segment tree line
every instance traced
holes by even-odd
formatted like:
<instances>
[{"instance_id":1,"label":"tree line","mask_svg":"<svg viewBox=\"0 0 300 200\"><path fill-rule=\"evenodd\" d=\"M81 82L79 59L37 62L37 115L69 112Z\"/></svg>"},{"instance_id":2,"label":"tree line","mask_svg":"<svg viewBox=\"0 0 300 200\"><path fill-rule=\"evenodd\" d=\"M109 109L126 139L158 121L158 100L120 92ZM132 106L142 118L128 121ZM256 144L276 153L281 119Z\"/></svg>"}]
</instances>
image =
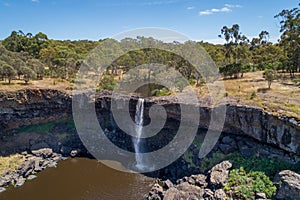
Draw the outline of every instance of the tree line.
<instances>
[{"instance_id":1,"label":"tree line","mask_svg":"<svg viewBox=\"0 0 300 200\"><path fill-rule=\"evenodd\" d=\"M219 68L222 75L226 78L236 78L243 77L244 73L257 70L271 70L274 72L288 72L291 78L295 78L295 73L300 71L300 43L299 26L300 22L299 18L300 12L299 6L290 10L284 10L274 17L279 20L281 36L280 40L274 44L269 41L270 34L266 31L262 31L256 38L250 39L242 33L238 24L234 24L231 26L225 26L221 28L219 37L224 39L224 45L216 45L203 42L196 42L205 49ZM13 31L10 36L3 40L0 49L0 80L7 80L9 84L13 79L23 79L26 84L31 79L41 79L45 77L61 78L73 82L80 67L91 51L103 42L111 39L92 41L87 40L73 41L68 40L62 41L49 39L45 33L38 33L34 35L31 33L25 33L21 31ZM150 61L153 61L174 67L189 80L195 80L196 84L201 84L201 77L193 68L191 64L177 56L167 52L160 51L153 49L140 49L126 54L114 61L107 69L107 74L118 74L118 70L125 72L131 68ZM113 47L115 52L120 52L123 46L138 46L141 42L156 43L162 42L151 38L138 37L134 39L128 38L121 41L113 41ZM177 41L169 44L173 49L181 45Z\"/></svg>"}]
</instances>

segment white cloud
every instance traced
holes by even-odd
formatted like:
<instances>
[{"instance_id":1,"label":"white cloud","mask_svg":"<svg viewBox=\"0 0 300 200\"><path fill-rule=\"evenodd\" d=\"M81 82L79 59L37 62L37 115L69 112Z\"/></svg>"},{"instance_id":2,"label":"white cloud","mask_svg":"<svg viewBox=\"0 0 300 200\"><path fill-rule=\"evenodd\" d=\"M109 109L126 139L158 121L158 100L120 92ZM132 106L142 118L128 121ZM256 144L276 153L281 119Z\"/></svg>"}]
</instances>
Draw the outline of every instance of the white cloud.
<instances>
[{"instance_id":1,"label":"white cloud","mask_svg":"<svg viewBox=\"0 0 300 200\"><path fill-rule=\"evenodd\" d=\"M187 7L187 10L192 10L196 8L193 6L189 6L191 7Z\"/></svg>"},{"instance_id":2,"label":"white cloud","mask_svg":"<svg viewBox=\"0 0 300 200\"><path fill-rule=\"evenodd\" d=\"M225 7L232 8L242 8L242 6L237 4L236 5L230 4L225 4Z\"/></svg>"},{"instance_id":3,"label":"white cloud","mask_svg":"<svg viewBox=\"0 0 300 200\"><path fill-rule=\"evenodd\" d=\"M223 8L214 8L206 10L200 11L199 14L201 16L205 15L209 15L217 13L226 13L234 11L231 9L236 8L240 8L243 6L239 5L225 4Z\"/></svg>"},{"instance_id":4,"label":"white cloud","mask_svg":"<svg viewBox=\"0 0 300 200\"><path fill-rule=\"evenodd\" d=\"M224 7L219 9L215 8L208 10L200 11L199 14L200 16L205 15L210 15L215 13L226 12L224 13L233 11L231 9L227 7Z\"/></svg>"},{"instance_id":5,"label":"white cloud","mask_svg":"<svg viewBox=\"0 0 300 200\"><path fill-rule=\"evenodd\" d=\"M34 3L39 3L39 0L30 0Z\"/></svg>"}]
</instances>

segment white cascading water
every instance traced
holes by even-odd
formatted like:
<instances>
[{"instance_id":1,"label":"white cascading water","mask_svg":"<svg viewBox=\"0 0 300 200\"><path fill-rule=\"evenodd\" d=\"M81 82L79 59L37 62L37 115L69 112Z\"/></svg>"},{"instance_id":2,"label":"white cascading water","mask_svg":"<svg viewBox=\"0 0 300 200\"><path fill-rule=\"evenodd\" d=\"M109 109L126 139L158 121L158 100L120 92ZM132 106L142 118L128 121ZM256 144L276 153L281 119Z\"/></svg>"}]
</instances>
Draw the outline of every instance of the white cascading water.
<instances>
[{"instance_id":1,"label":"white cascading water","mask_svg":"<svg viewBox=\"0 0 300 200\"><path fill-rule=\"evenodd\" d=\"M136 137L133 142L134 144L135 151L136 167L138 169L143 169L146 167L143 162L142 153L140 153L140 142L143 129L143 121L144 103L144 99L140 98L139 98L136 106L135 121L136 127L135 125Z\"/></svg>"}]
</instances>

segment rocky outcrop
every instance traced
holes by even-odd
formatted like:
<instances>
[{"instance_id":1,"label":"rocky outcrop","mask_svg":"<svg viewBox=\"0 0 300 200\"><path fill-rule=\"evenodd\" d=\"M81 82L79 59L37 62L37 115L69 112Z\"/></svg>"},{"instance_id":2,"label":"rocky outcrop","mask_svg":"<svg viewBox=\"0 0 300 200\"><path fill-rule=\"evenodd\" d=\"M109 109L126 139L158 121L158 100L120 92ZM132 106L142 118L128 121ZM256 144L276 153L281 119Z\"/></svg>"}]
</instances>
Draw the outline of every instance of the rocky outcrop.
<instances>
[{"instance_id":1,"label":"rocky outcrop","mask_svg":"<svg viewBox=\"0 0 300 200\"><path fill-rule=\"evenodd\" d=\"M189 177L185 177L182 179L178 180L174 186L169 180L165 181L159 181L154 185L149 193L145 197L146 200L172 200L189 199L210 200L214 199L223 200L227 199L226 194L222 189L228 178L229 170L233 165L228 161L224 161L211 169L207 175L200 174L198 175L193 175Z\"/></svg>"},{"instance_id":2,"label":"rocky outcrop","mask_svg":"<svg viewBox=\"0 0 300 200\"><path fill-rule=\"evenodd\" d=\"M229 169L232 167L232 163L229 162L229 161L225 161L221 163L212 168L209 174L209 181L211 185L211 188L220 188L224 187L227 181L229 173Z\"/></svg>"},{"instance_id":3,"label":"rocky outcrop","mask_svg":"<svg viewBox=\"0 0 300 200\"><path fill-rule=\"evenodd\" d=\"M87 151L81 141L77 133L75 128L72 124L72 119L60 121L60 120L47 125L49 127L49 130L39 130L39 128L23 132L21 131L8 131L10 132L0 134L0 156L7 156L11 154L20 153L24 151L32 151L43 148L51 148L54 152L59 153L65 156L87 156Z\"/></svg>"},{"instance_id":4,"label":"rocky outcrop","mask_svg":"<svg viewBox=\"0 0 300 200\"><path fill-rule=\"evenodd\" d=\"M275 185L276 184L278 189L277 191L276 198L279 199L285 199L298 200L300 197L300 175L292 171L288 170L285 170L280 172L275 176L274 181Z\"/></svg>"},{"instance_id":5,"label":"rocky outcrop","mask_svg":"<svg viewBox=\"0 0 300 200\"><path fill-rule=\"evenodd\" d=\"M57 120L71 115L71 107L72 103L70 95L63 92L57 90L47 89L26 89L14 92L0 91L0 133L12 129L19 128L20 126L24 126Z\"/></svg>"},{"instance_id":6,"label":"rocky outcrop","mask_svg":"<svg viewBox=\"0 0 300 200\"><path fill-rule=\"evenodd\" d=\"M56 167L58 162L63 159L62 155L55 153L50 149L45 148L45 149L36 150L34 151L30 154L26 152L23 152L25 159L18 169L14 170L10 170L4 173L0 177L0 192L4 192L5 191L5 187L11 184L16 188L20 187L24 184L26 180L31 180L37 177L33 174L35 174L49 167Z\"/></svg>"}]
</instances>

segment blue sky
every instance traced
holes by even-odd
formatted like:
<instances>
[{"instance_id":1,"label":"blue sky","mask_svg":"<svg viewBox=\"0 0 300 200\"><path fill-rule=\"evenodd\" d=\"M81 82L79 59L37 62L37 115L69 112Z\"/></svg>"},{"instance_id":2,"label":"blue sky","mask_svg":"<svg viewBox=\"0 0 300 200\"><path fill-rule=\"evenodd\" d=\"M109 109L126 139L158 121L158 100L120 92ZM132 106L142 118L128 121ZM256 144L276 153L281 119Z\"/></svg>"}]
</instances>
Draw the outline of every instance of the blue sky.
<instances>
[{"instance_id":1,"label":"blue sky","mask_svg":"<svg viewBox=\"0 0 300 200\"><path fill-rule=\"evenodd\" d=\"M262 29L270 32L271 40L276 41L279 37L279 20L272 18L283 9L290 9L298 6L299 0L193 0L97 0L0 0L0 40L9 36L12 30L21 30L35 34L40 31L46 33L49 38L58 39L69 39L73 40L84 39L96 40L106 38L127 30L145 27L161 27L175 30L185 34L194 40L202 40L217 43L221 42L218 37L221 28L225 25L230 26L235 23L239 23L242 33L251 38L258 35Z\"/></svg>"}]
</instances>

